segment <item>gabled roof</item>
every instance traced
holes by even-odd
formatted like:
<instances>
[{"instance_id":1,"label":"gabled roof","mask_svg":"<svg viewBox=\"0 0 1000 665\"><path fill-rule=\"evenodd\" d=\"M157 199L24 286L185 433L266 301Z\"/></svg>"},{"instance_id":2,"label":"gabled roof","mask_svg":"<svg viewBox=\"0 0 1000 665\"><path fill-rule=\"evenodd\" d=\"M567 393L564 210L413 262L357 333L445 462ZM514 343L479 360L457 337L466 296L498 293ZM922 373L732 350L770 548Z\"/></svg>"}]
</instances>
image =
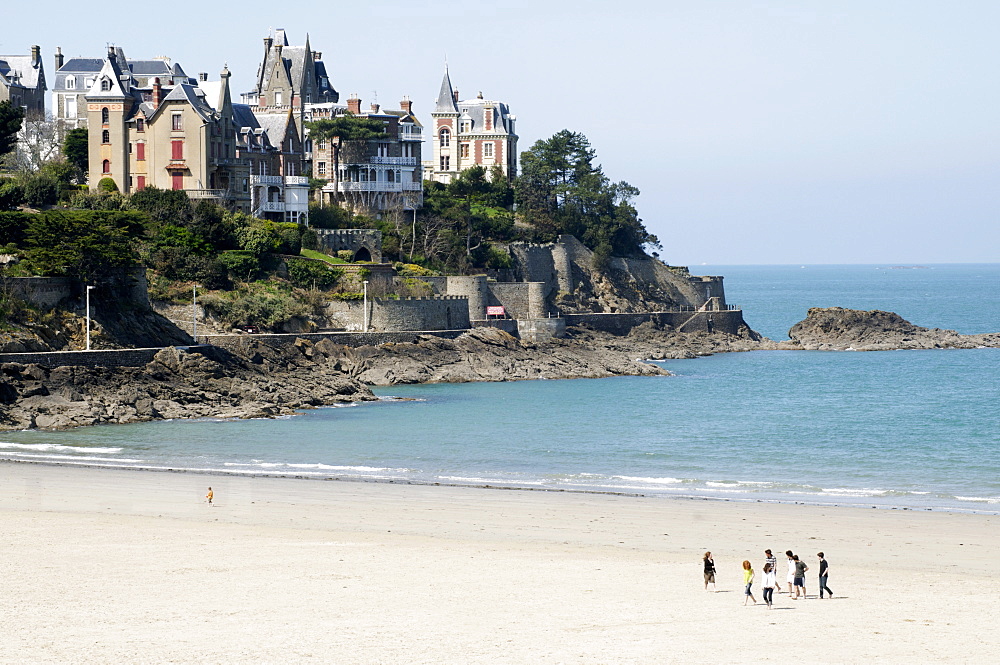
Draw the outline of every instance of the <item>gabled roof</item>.
<instances>
[{"instance_id":1,"label":"gabled roof","mask_svg":"<svg viewBox=\"0 0 1000 665\"><path fill-rule=\"evenodd\" d=\"M96 73L100 71L103 65L103 59L97 58L72 58L65 61L63 66L57 71L61 73Z\"/></svg>"},{"instance_id":2,"label":"gabled roof","mask_svg":"<svg viewBox=\"0 0 1000 665\"><path fill-rule=\"evenodd\" d=\"M468 119L472 121L472 134L485 133L485 108L497 109L497 120L489 133L505 134L511 132L510 123L511 117L508 106L500 101L486 100L480 97L473 99L458 101L457 108L462 114L462 120Z\"/></svg>"},{"instance_id":3,"label":"gabled roof","mask_svg":"<svg viewBox=\"0 0 1000 665\"><path fill-rule=\"evenodd\" d=\"M447 66L436 103L435 112L442 113L457 113L458 111L454 99L454 93Z\"/></svg>"},{"instance_id":4,"label":"gabled roof","mask_svg":"<svg viewBox=\"0 0 1000 665\"><path fill-rule=\"evenodd\" d=\"M124 88L122 84L122 79L127 76L123 72L118 62L117 56L110 53L105 60L101 70L96 76L93 83L86 97L111 98L126 98L131 96ZM102 90L102 83L106 80L110 82L110 90Z\"/></svg>"},{"instance_id":5,"label":"gabled roof","mask_svg":"<svg viewBox=\"0 0 1000 665\"><path fill-rule=\"evenodd\" d=\"M18 85L28 88L34 88L38 87L41 70L41 66L36 66L32 64L32 55L0 55L0 73L8 83L12 77L12 74L16 74L18 78Z\"/></svg>"},{"instance_id":6,"label":"gabled roof","mask_svg":"<svg viewBox=\"0 0 1000 665\"><path fill-rule=\"evenodd\" d=\"M207 102L204 92L196 86L188 83L182 83L175 86L164 98L161 104L154 113L155 116L166 106L166 102L175 101L184 101L190 104L191 106L203 120L208 121L213 117L215 109Z\"/></svg>"}]
</instances>

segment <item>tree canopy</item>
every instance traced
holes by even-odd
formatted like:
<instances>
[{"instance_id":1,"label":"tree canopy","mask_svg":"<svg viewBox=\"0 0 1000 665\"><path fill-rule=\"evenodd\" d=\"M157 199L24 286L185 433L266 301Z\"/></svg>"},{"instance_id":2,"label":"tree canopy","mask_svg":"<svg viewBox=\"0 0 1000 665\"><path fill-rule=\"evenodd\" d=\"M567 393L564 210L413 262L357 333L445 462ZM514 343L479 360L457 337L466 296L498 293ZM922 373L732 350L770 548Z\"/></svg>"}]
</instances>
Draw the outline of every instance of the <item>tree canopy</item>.
<instances>
[{"instance_id":1,"label":"tree canopy","mask_svg":"<svg viewBox=\"0 0 1000 665\"><path fill-rule=\"evenodd\" d=\"M64 139L62 149L64 155L69 163L77 169L81 177L88 171L89 165L88 138L88 130L85 128L76 128L68 131Z\"/></svg>"},{"instance_id":2,"label":"tree canopy","mask_svg":"<svg viewBox=\"0 0 1000 665\"><path fill-rule=\"evenodd\" d=\"M12 151L17 141L17 134L21 128L24 116L24 112L22 108L15 106L8 101L2 101L0 104L0 157Z\"/></svg>"},{"instance_id":3,"label":"tree canopy","mask_svg":"<svg viewBox=\"0 0 1000 665\"><path fill-rule=\"evenodd\" d=\"M632 202L639 194L639 190L625 182L612 182L594 162L596 154L586 137L580 133L563 130L545 140L540 140L521 155L521 174L516 183L515 190L519 214L533 229L537 240L551 242L560 234L572 234L601 256L631 256L642 254L646 245L659 246L657 238L646 230Z\"/></svg>"}]
</instances>

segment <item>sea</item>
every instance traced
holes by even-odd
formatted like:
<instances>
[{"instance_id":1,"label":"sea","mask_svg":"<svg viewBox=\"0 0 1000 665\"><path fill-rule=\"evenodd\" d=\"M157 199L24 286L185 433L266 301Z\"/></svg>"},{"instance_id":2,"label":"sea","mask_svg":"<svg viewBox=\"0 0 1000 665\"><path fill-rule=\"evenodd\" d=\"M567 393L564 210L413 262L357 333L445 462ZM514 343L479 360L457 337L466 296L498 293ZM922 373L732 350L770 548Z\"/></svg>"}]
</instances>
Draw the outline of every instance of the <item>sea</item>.
<instances>
[{"instance_id":1,"label":"sea","mask_svg":"<svg viewBox=\"0 0 1000 665\"><path fill-rule=\"evenodd\" d=\"M755 351L660 362L673 376L398 386L376 389L380 401L312 410L280 419L171 421L90 427L58 432L25 431L0 434L0 459L52 464L357 481L481 486L554 491L954 511L1000 514L1000 349L867 352ZM728 301L741 307L751 327L774 340L787 339L787 330L815 306L895 311L915 324L969 333L1000 332L1000 264L888 265L697 266L692 273L724 276Z\"/></svg>"}]
</instances>

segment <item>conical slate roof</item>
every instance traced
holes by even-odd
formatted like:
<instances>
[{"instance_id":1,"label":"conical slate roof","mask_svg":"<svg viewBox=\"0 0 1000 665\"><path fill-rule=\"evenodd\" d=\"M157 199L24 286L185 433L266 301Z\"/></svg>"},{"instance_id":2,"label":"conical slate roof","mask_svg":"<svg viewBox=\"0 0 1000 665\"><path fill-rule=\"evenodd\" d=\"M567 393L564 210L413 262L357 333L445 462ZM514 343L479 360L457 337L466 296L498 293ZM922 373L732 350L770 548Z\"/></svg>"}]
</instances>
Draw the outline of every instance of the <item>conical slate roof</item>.
<instances>
[{"instance_id":1,"label":"conical slate roof","mask_svg":"<svg viewBox=\"0 0 1000 665\"><path fill-rule=\"evenodd\" d=\"M447 67L442 82L441 87L436 104L435 112L443 112L458 113L458 109L455 103L454 94Z\"/></svg>"}]
</instances>

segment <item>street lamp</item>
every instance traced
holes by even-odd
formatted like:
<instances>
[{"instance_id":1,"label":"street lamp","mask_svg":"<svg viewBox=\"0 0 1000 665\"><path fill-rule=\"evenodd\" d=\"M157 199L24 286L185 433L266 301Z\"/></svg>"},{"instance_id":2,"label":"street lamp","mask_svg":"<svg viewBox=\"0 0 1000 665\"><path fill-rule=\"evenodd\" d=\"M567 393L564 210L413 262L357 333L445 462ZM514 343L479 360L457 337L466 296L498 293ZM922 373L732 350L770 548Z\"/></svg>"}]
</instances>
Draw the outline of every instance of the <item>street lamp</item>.
<instances>
[{"instance_id":1,"label":"street lamp","mask_svg":"<svg viewBox=\"0 0 1000 665\"><path fill-rule=\"evenodd\" d=\"M91 327L90 322L91 317L90 312L90 291L97 287L88 285L86 287L86 350L91 350L91 338L90 331Z\"/></svg>"},{"instance_id":2,"label":"street lamp","mask_svg":"<svg viewBox=\"0 0 1000 665\"><path fill-rule=\"evenodd\" d=\"M193 284L193 303L192 308L193 326L193 330L192 337L196 346L197 344L197 284Z\"/></svg>"},{"instance_id":3,"label":"street lamp","mask_svg":"<svg viewBox=\"0 0 1000 665\"><path fill-rule=\"evenodd\" d=\"M363 283L364 292L363 317L363 332L368 332L369 323L368 320L368 297L367 293L368 289L368 280L364 280Z\"/></svg>"}]
</instances>

